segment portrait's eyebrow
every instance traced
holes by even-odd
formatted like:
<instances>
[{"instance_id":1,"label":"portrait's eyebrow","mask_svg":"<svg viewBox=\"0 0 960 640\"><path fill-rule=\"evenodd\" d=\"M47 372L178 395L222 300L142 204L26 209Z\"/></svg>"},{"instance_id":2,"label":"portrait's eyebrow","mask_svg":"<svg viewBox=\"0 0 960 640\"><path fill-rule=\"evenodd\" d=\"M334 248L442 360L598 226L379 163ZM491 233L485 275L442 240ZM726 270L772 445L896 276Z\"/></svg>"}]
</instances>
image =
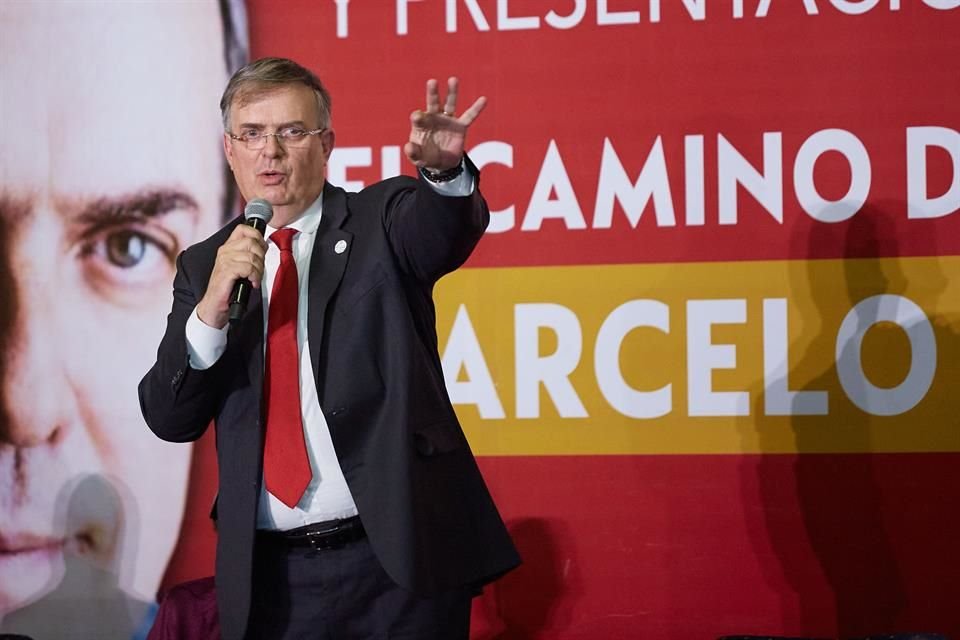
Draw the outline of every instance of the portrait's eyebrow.
<instances>
[{"instance_id":1,"label":"portrait's eyebrow","mask_svg":"<svg viewBox=\"0 0 960 640\"><path fill-rule=\"evenodd\" d=\"M131 218L154 218L178 209L198 210L198 204L188 193L174 189L146 189L129 194L100 198L86 204L82 209L77 219L82 223L107 223L113 220L127 220Z\"/></svg>"}]
</instances>

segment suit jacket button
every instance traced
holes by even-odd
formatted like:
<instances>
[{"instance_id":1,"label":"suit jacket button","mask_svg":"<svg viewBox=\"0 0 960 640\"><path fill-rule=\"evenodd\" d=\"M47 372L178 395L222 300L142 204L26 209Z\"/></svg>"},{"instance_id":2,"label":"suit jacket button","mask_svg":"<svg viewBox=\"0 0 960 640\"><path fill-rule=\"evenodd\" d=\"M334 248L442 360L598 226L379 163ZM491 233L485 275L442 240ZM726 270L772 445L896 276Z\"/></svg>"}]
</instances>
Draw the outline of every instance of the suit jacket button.
<instances>
[{"instance_id":1,"label":"suit jacket button","mask_svg":"<svg viewBox=\"0 0 960 640\"><path fill-rule=\"evenodd\" d=\"M429 437L421 433L414 433L414 439L415 447L420 454L426 456L433 456L436 452L436 447Z\"/></svg>"}]
</instances>

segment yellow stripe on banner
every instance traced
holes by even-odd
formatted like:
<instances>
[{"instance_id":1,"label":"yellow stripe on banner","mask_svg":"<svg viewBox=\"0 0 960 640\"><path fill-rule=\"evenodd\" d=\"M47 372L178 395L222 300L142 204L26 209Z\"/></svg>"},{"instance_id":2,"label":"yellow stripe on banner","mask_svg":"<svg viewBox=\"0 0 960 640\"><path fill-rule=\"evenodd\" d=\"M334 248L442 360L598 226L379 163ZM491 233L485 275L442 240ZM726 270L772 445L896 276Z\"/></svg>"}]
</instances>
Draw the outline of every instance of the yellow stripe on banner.
<instances>
[{"instance_id":1,"label":"yellow stripe on banner","mask_svg":"<svg viewBox=\"0 0 960 640\"><path fill-rule=\"evenodd\" d=\"M475 453L482 455L753 453L760 452L895 452L960 451L960 290L946 275L960 272L960 257L464 269L442 280L436 292L440 346L448 388Z\"/></svg>"}]
</instances>

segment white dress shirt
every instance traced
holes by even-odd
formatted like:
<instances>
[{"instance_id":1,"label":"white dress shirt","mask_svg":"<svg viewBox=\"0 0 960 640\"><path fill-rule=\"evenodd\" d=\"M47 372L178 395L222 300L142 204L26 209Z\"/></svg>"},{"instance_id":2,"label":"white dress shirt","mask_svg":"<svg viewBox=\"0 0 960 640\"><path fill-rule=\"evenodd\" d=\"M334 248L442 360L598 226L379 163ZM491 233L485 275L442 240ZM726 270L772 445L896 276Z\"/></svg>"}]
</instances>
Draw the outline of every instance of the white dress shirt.
<instances>
[{"instance_id":1,"label":"white dress shirt","mask_svg":"<svg viewBox=\"0 0 960 640\"><path fill-rule=\"evenodd\" d=\"M316 233L322 214L322 194L296 221L286 226L299 230L293 240L293 252L299 277L298 322L297 336L300 367L300 391L302 419L309 460L313 476L298 504L292 509L267 491L263 482L258 503L257 528L286 530L312 523L355 516L358 511L339 464L324 414L320 406L310 356L307 327L308 275ZM186 325L186 339L191 368L200 370L207 369L219 359L225 350L227 341L227 327L219 329L208 326L200 320L195 307ZM279 248L268 239L276 229L268 226L265 233L267 244L264 275L261 287L265 349L270 297L280 259ZM467 170L457 178L442 184L428 183L439 193L450 196L470 195L476 182Z\"/></svg>"}]
</instances>

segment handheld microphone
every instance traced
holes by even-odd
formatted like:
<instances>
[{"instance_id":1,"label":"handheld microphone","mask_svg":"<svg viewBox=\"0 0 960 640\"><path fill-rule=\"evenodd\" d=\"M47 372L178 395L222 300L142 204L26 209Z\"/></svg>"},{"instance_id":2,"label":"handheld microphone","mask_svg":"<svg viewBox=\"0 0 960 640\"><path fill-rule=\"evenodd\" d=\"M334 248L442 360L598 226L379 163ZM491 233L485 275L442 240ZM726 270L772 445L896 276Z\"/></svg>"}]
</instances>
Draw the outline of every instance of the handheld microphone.
<instances>
[{"instance_id":1,"label":"handheld microphone","mask_svg":"<svg viewBox=\"0 0 960 640\"><path fill-rule=\"evenodd\" d=\"M247 203L244 210L245 224L256 230L262 235L273 215L272 205L264 199L256 198ZM229 309L229 320L231 324L237 323L245 313L247 306L252 286L249 280L244 277L236 281L230 298Z\"/></svg>"}]
</instances>

